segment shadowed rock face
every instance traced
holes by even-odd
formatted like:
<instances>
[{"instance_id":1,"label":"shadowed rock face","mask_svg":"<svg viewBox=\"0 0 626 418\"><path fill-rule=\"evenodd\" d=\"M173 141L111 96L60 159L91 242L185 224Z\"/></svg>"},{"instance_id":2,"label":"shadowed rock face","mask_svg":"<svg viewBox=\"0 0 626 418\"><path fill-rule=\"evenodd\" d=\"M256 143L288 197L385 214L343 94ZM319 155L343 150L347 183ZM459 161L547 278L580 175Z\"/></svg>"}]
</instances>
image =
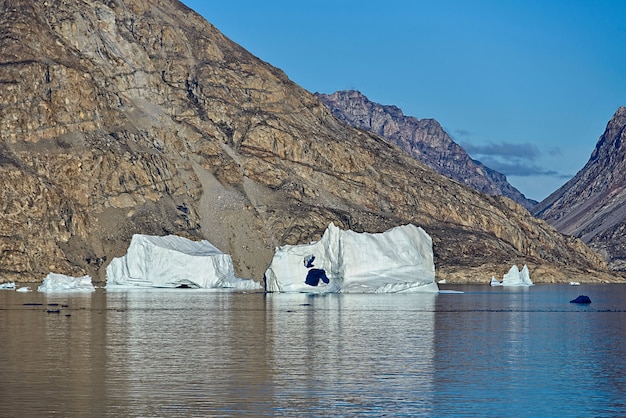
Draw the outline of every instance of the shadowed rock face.
<instances>
[{"instance_id":1,"label":"shadowed rock face","mask_svg":"<svg viewBox=\"0 0 626 418\"><path fill-rule=\"evenodd\" d=\"M561 232L578 237L605 256L611 269L626 271L626 108L620 107L608 123L605 131L598 141L589 161L572 179L539 204L534 210L537 215L552 224Z\"/></svg>"},{"instance_id":2,"label":"shadowed rock face","mask_svg":"<svg viewBox=\"0 0 626 418\"><path fill-rule=\"evenodd\" d=\"M375 134L353 129L338 121L318 99L289 80L283 72L258 59L223 36L211 24L175 0L66 1L0 0L0 206L0 280L39 281L50 271L73 275L89 274L101 281L108 261L125 253L133 233L182 235L193 239L204 238L233 257L237 276L261 279L276 246L318 240L329 223L358 231L380 232L398 224L413 223L423 227L432 237L439 278L486 281L492 274L500 275L514 263L530 265L534 281L616 279L606 274L602 259L577 240L563 236L507 198L488 197L441 176Z\"/></svg>"},{"instance_id":3,"label":"shadowed rock face","mask_svg":"<svg viewBox=\"0 0 626 418\"><path fill-rule=\"evenodd\" d=\"M526 197L509 183L504 175L471 158L462 147L455 143L435 119L419 119L405 115L398 107L374 103L358 91L338 91L331 94L316 93L317 97L330 108L334 116L354 127L371 131L397 145L410 155L426 164L437 172L489 195L508 197L530 210L537 202Z\"/></svg>"}]
</instances>

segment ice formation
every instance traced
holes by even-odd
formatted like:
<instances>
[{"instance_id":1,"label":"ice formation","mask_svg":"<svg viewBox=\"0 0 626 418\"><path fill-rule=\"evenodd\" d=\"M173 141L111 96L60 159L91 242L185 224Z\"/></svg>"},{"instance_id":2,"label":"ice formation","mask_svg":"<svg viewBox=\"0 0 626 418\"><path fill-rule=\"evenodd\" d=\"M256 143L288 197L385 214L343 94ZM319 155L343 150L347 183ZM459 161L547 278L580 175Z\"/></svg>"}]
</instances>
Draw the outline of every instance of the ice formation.
<instances>
[{"instance_id":1,"label":"ice formation","mask_svg":"<svg viewBox=\"0 0 626 418\"><path fill-rule=\"evenodd\" d=\"M504 285L493 276L492 277L490 283L491 286L501 286Z\"/></svg>"},{"instance_id":2,"label":"ice formation","mask_svg":"<svg viewBox=\"0 0 626 418\"><path fill-rule=\"evenodd\" d=\"M206 240L198 241L193 241L183 237L173 235L163 236L154 236L134 234L126 255L113 259L106 269L106 288L122 286L126 287L205 288L232 288L240 290L253 290L262 288L258 283L250 279L236 278L231 257L223 253Z\"/></svg>"},{"instance_id":3,"label":"ice formation","mask_svg":"<svg viewBox=\"0 0 626 418\"><path fill-rule=\"evenodd\" d=\"M270 265L265 273L265 286L267 292L332 292L355 293L435 292L439 292L435 280L435 271L433 258L432 239L423 229L410 224L396 227L382 233L359 233L349 230L341 230L331 223L319 241L301 245L287 245L277 248Z\"/></svg>"},{"instance_id":4,"label":"ice formation","mask_svg":"<svg viewBox=\"0 0 626 418\"><path fill-rule=\"evenodd\" d=\"M38 287L38 291L45 293L68 292L94 292L95 288L92 283L91 277L87 275L80 277L75 277L54 273L49 273L44 279L43 283Z\"/></svg>"},{"instance_id":5,"label":"ice formation","mask_svg":"<svg viewBox=\"0 0 626 418\"><path fill-rule=\"evenodd\" d=\"M4 289L5 290L12 290L16 289L16 285L15 282L6 282L8 283L4 283L0 284L0 290Z\"/></svg>"},{"instance_id":6,"label":"ice formation","mask_svg":"<svg viewBox=\"0 0 626 418\"><path fill-rule=\"evenodd\" d=\"M493 276L490 283L491 286L533 286L533 282L531 281L528 266L524 265L521 271L519 269L517 265L513 265L507 273L503 277L502 282L500 282Z\"/></svg>"}]
</instances>

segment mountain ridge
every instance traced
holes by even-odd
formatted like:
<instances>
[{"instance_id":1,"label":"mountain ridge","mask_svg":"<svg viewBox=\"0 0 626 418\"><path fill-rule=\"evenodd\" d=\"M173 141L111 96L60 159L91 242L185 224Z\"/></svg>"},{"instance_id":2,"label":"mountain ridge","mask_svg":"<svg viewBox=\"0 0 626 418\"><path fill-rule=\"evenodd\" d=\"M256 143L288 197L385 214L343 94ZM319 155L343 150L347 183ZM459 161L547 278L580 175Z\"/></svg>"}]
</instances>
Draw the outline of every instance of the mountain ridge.
<instances>
[{"instance_id":1,"label":"mountain ridge","mask_svg":"<svg viewBox=\"0 0 626 418\"><path fill-rule=\"evenodd\" d=\"M401 109L393 105L384 105L373 102L357 90L337 91L331 94L315 93L337 118L355 127L371 131L398 145L410 155L428 165L436 171L488 195L500 195L508 197L530 210L537 202L527 198L507 181L506 176L471 158L445 131L435 119L421 119L405 115Z\"/></svg>"},{"instance_id":2,"label":"mountain ridge","mask_svg":"<svg viewBox=\"0 0 626 418\"><path fill-rule=\"evenodd\" d=\"M547 221L561 232L578 237L605 256L612 270L626 271L626 240L623 235L626 230L626 210L622 209L626 201L626 107L620 106L607 124L604 132L597 141L595 148L585 166L569 181L537 205L532 211L535 215Z\"/></svg>"}]
</instances>

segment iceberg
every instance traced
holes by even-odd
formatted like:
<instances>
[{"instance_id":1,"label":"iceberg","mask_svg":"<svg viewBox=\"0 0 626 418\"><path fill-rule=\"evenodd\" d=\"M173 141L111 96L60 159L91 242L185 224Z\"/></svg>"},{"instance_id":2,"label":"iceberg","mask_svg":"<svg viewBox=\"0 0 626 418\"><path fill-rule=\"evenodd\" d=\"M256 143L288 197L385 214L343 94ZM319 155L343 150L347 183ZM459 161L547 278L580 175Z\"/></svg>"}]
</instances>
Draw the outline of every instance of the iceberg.
<instances>
[{"instance_id":1,"label":"iceberg","mask_svg":"<svg viewBox=\"0 0 626 418\"><path fill-rule=\"evenodd\" d=\"M38 291L45 293L68 292L94 292L95 288L92 283L92 278L88 275L80 277L75 277L54 273L49 273L44 279L43 283L38 287Z\"/></svg>"},{"instance_id":2,"label":"iceberg","mask_svg":"<svg viewBox=\"0 0 626 418\"><path fill-rule=\"evenodd\" d=\"M490 282L490 286L503 286L503 283L499 281L493 276L492 277Z\"/></svg>"},{"instance_id":3,"label":"iceberg","mask_svg":"<svg viewBox=\"0 0 626 418\"><path fill-rule=\"evenodd\" d=\"M121 287L199 288L204 289L227 288L241 290L254 290L261 289L260 284L250 279L235 278L234 268L230 255L223 253L206 240L193 241L183 237L173 235L163 236L155 236L136 234L133 236L126 255L112 259L106 269L106 288Z\"/></svg>"},{"instance_id":4,"label":"iceberg","mask_svg":"<svg viewBox=\"0 0 626 418\"><path fill-rule=\"evenodd\" d=\"M16 285L15 282L6 282L8 283L4 283L0 284L0 290L11 290L16 289Z\"/></svg>"},{"instance_id":5,"label":"iceberg","mask_svg":"<svg viewBox=\"0 0 626 418\"><path fill-rule=\"evenodd\" d=\"M529 270L527 266L528 265L524 265L521 271L519 269L517 265L513 265L507 273L503 277L502 286L532 286L534 285L530 278Z\"/></svg>"},{"instance_id":6,"label":"iceberg","mask_svg":"<svg viewBox=\"0 0 626 418\"><path fill-rule=\"evenodd\" d=\"M277 248L273 258L265 274L265 290L269 292L346 293L369 293L430 292L435 293L439 291L435 278L435 271L431 238L423 229L410 224L396 227L382 233L359 233L349 230L342 230L331 223L319 241L308 244L296 245L285 245Z\"/></svg>"}]
</instances>

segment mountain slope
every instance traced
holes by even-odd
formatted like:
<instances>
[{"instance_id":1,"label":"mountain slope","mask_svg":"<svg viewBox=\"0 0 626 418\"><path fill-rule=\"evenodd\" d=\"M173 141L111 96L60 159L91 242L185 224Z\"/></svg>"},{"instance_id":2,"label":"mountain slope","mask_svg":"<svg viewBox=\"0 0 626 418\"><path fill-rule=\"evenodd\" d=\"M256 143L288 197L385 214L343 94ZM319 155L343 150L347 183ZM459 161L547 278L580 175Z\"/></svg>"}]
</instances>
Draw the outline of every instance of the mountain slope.
<instances>
[{"instance_id":1,"label":"mountain slope","mask_svg":"<svg viewBox=\"0 0 626 418\"><path fill-rule=\"evenodd\" d=\"M626 107L620 107L608 123L604 133L599 139L587 164L569 181L534 208L535 214L553 225L561 232L578 237L603 254L612 269L626 271L626 195Z\"/></svg>"},{"instance_id":2,"label":"mountain slope","mask_svg":"<svg viewBox=\"0 0 626 418\"><path fill-rule=\"evenodd\" d=\"M330 222L359 231L379 232L399 224L414 223L423 227L433 238L438 277L467 281L486 281L492 274L501 275L514 263L529 263L535 281L570 280L616 280L606 272L602 259L576 239L563 236L507 198L484 196L435 172L375 134L357 130L339 122L315 96L291 82L284 73L248 53L191 10L175 0L46 0L1 0L0 5L0 86L0 205L0 280L40 281L49 271L75 275L87 274L102 281L110 259L125 253L133 233L176 234L196 239L205 238L233 257L237 275L261 280L276 246L317 240Z\"/></svg>"},{"instance_id":3,"label":"mountain slope","mask_svg":"<svg viewBox=\"0 0 626 418\"><path fill-rule=\"evenodd\" d=\"M331 94L316 93L317 97L330 108L334 116L354 127L371 131L398 145L413 157L425 163L436 171L488 195L508 197L530 210L537 202L526 197L509 183L504 175L483 165L478 161L472 160L465 150L452 140L435 119L421 119L405 116L397 106L387 106L372 102L360 92L352 90L350 91L338 91Z\"/></svg>"}]
</instances>

